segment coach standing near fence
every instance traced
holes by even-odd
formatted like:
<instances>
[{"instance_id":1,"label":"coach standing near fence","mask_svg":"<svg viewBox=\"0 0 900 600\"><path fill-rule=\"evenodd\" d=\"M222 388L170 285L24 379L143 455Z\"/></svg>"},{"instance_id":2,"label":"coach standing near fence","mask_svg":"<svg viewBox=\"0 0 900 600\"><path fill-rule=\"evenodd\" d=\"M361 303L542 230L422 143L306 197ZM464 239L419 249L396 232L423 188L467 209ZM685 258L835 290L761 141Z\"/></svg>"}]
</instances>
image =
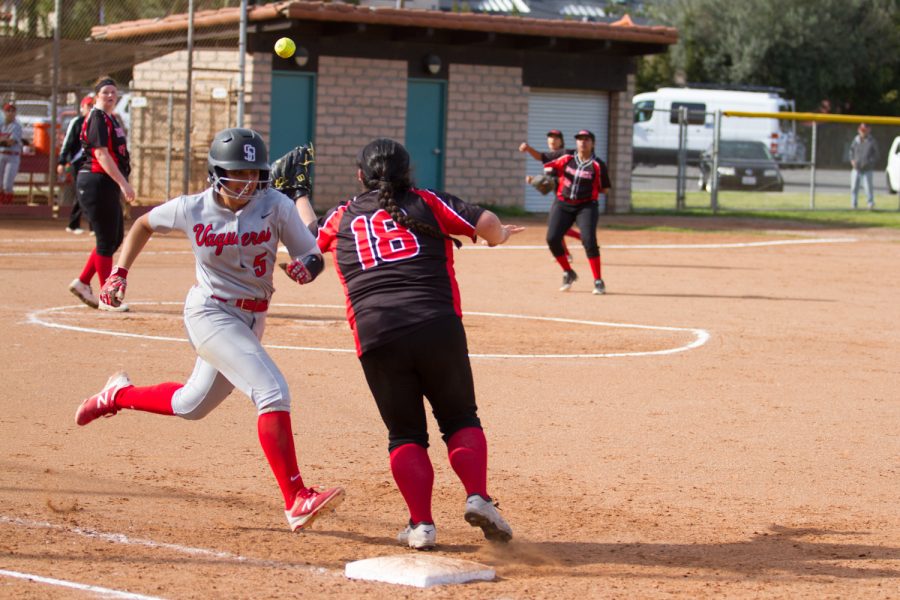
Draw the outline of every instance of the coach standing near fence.
<instances>
[{"instance_id":1,"label":"coach standing near fence","mask_svg":"<svg viewBox=\"0 0 900 600\"><path fill-rule=\"evenodd\" d=\"M852 168L851 175L851 203L853 209L857 209L860 182L862 182L867 198L868 210L874 210L873 172L880 157L880 153L877 142L871 135L869 126L865 123L861 123L858 128L858 134L850 145L849 156Z\"/></svg>"},{"instance_id":2,"label":"coach standing near fence","mask_svg":"<svg viewBox=\"0 0 900 600\"><path fill-rule=\"evenodd\" d=\"M0 204L11 204L14 196L14 181L19 169L22 146L22 128L16 117L16 107L10 103L3 105L4 121L0 127Z\"/></svg>"},{"instance_id":3,"label":"coach standing near fence","mask_svg":"<svg viewBox=\"0 0 900 600\"><path fill-rule=\"evenodd\" d=\"M76 194L96 236L96 246L88 258L80 276L71 282L68 290L90 307L121 312L124 308L101 304L94 295L90 285L92 277L97 274L101 288L112 271L113 256L124 239L124 219L120 203L120 193L130 205L135 199L135 193L127 178L130 171L130 161L124 129L112 115L118 99L117 83L112 78L102 77L95 86L95 106L88 116L82 129L81 142L86 158L76 178Z\"/></svg>"}]
</instances>

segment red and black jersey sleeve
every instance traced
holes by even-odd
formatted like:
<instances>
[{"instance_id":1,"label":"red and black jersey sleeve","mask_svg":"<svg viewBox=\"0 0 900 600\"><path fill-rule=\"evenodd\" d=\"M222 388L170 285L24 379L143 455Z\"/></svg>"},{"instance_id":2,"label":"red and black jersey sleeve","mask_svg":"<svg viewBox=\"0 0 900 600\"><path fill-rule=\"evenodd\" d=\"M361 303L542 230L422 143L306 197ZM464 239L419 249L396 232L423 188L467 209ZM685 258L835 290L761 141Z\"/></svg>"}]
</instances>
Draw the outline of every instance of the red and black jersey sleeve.
<instances>
[{"instance_id":1,"label":"red and black jersey sleeve","mask_svg":"<svg viewBox=\"0 0 900 600\"><path fill-rule=\"evenodd\" d=\"M101 148L106 148L122 174L127 177L130 172L130 160L124 130L114 119L98 108L94 108L89 114L84 123L81 135L81 141L86 159L81 169L95 173L106 173L96 156L96 149Z\"/></svg>"},{"instance_id":2,"label":"red and black jersey sleeve","mask_svg":"<svg viewBox=\"0 0 900 600\"><path fill-rule=\"evenodd\" d=\"M599 187L601 191L611 189L611 181L609 177L609 172L608 167L604 161L599 158L594 158L600 167L600 174Z\"/></svg>"},{"instance_id":3,"label":"red and black jersey sleeve","mask_svg":"<svg viewBox=\"0 0 900 600\"><path fill-rule=\"evenodd\" d=\"M321 220L317 240L320 250L333 252L334 264L347 298L347 318L354 335L359 354L393 340L437 318L462 314L453 261L453 244L449 238L415 231L397 223L378 201L378 192L369 192L331 210ZM474 238L477 221L484 210L445 193L431 190L411 190L395 203L411 219L429 225L437 232Z\"/></svg>"}]
</instances>

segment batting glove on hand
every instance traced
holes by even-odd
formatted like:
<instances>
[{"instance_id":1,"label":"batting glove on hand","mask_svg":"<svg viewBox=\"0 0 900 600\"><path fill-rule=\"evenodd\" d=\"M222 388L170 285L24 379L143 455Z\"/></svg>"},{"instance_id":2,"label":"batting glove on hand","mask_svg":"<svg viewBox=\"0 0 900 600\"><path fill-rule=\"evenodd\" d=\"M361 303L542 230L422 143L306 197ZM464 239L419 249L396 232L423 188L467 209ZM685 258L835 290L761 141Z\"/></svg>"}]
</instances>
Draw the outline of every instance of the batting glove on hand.
<instances>
[{"instance_id":1,"label":"batting glove on hand","mask_svg":"<svg viewBox=\"0 0 900 600\"><path fill-rule=\"evenodd\" d=\"M120 306L126 291L128 270L117 266L112 272L102 287L100 293L100 301L105 304L114 307Z\"/></svg>"},{"instance_id":2,"label":"batting glove on hand","mask_svg":"<svg viewBox=\"0 0 900 600\"><path fill-rule=\"evenodd\" d=\"M316 254L312 254L299 259L295 259L289 263L283 263L279 265L291 279L302 285L312 282L324 269L324 262L321 256Z\"/></svg>"},{"instance_id":3,"label":"batting glove on hand","mask_svg":"<svg viewBox=\"0 0 900 600\"><path fill-rule=\"evenodd\" d=\"M274 162L271 170L272 186L277 190L295 200L300 197L311 195L311 184L309 172L309 165L313 164L315 160L313 145L307 146L298 146Z\"/></svg>"}]
</instances>

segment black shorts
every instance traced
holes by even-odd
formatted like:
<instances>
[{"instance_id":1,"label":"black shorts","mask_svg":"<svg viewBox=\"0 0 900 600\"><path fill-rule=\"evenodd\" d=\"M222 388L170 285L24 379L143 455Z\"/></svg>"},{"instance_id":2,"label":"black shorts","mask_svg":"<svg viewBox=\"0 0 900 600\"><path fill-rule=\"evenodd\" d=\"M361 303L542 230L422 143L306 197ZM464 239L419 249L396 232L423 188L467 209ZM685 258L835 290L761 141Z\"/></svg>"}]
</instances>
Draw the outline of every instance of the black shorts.
<instances>
[{"instance_id":1,"label":"black shorts","mask_svg":"<svg viewBox=\"0 0 900 600\"><path fill-rule=\"evenodd\" d=\"M359 359L382 418L389 431L389 451L406 444L413 443L427 448L429 444L423 396L428 399L445 443L455 432L467 427L481 427L477 412L471 367L469 361L465 331L460 318L453 316L435 320L399 338L365 352Z\"/></svg>"}]
</instances>

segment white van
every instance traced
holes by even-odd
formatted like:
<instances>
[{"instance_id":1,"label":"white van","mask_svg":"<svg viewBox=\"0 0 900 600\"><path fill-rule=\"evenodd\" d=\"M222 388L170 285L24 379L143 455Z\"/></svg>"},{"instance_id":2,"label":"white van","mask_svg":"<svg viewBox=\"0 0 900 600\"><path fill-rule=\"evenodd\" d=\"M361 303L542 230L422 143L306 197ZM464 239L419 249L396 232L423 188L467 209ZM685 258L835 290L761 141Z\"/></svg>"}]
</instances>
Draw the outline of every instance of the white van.
<instances>
[{"instance_id":1,"label":"white van","mask_svg":"<svg viewBox=\"0 0 900 600\"><path fill-rule=\"evenodd\" d=\"M662 88L656 91L639 94L633 97L634 112L633 147L635 165L677 164L679 131L678 118L679 108L683 106L688 109L687 154L689 162L696 163L701 153L712 145L713 141L715 111L785 112L794 110L794 101L781 98L777 92L741 91L699 88ZM794 121L771 119L723 117L721 139L764 142L779 162L798 162L803 161L805 152L797 139Z\"/></svg>"}]
</instances>

